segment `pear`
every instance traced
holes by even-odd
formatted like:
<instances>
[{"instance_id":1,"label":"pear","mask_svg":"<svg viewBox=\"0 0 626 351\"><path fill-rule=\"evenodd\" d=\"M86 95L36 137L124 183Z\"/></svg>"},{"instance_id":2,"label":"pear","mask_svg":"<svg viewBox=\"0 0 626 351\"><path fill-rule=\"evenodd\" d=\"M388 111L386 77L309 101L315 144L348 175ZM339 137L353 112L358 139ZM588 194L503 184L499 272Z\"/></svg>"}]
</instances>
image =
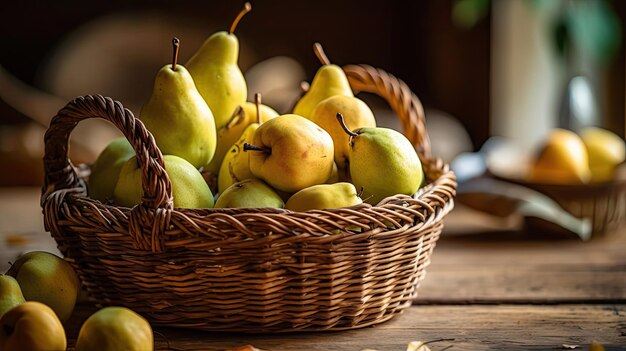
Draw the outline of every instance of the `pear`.
<instances>
[{"instance_id":1,"label":"pear","mask_svg":"<svg viewBox=\"0 0 626 351\"><path fill-rule=\"evenodd\" d=\"M26 301L25 300L20 287L16 279L11 276L5 275L0 275L0 319L2 315L14 307Z\"/></svg>"},{"instance_id":2,"label":"pear","mask_svg":"<svg viewBox=\"0 0 626 351\"><path fill-rule=\"evenodd\" d=\"M260 125L254 134L253 143L244 143L244 150L249 152L249 162L250 170L254 176L265 181L275 189L289 193L293 193L310 186L323 183L330 177L333 167L333 141L329 134L316 124L301 116L293 114L285 114L270 120Z\"/></svg>"},{"instance_id":3,"label":"pear","mask_svg":"<svg viewBox=\"0 0 626 351\"><path fill-rule=\"evenodd\" d=\"M350 136L349 153L349 166L352 182L358 188L362 188L365 201L373 205L378 203L386 197L398 194L413 195L419 188L424 177L421 162L411 142L402 134L392 129L379 127L371 128L359 128L353 131L349 130L345 123L341 113L337 113L337 118L344 131Z\"/></svg>"},{"instance_id":4,"label":"pear","mask_svg":"<svg viewBox=\"0 0 626 351\"><path fill-rule=\"evenodd\" d=\"M0 319L0 350L7 351L65 351L67 346L66 334L63 325L53 310L45 304L34 301L27 301L16 306L4 314Z\"/></svg>"},{"instance_id":5,"label":"pear","mask_svg":"<svg viewBox=\"0 0 626 351\"><path fill-rule=\"evenodd\" d=\"M219 171L218 180L218 190L221 194L229 187L235 183L247 179L255 177L250 170L249 163L249 154L243 150L243 144L253 142L253 137L254 133L260 124L254 123L247 128L239 139L229 150L224 159Z\"/></svg>"},{"instance_id":6,"label":"pear","mask_svg":"<svg viewBox=\"0 0 626 351\"><path fill-rule=\"evenodd\" d=\"M587 150L589 158L589 166L591 173L591 182L607 182L614 179L617 166L626 160L626 144L624 140L616 134L606 129L595 127L587 127L580 131L580 136Z\"/></svg>"},{"instance_id":7,"label":"pear","mask_svg":"<svg viewBox=\"0 0 626 351\"><path fill-rule=\"evenodd\" d=\"M213 113L198 91L191 76L185 67L177 63L177 59L179 43L178 38L173 38L174 54L173 64L162 67L157 74L152 95L142 109L140 113L140 118L154 137L158 146L163 154L176 155L188 161L197 168L201 167L209 163L214 156L216 145L216 128Z\"/></svg>"},{"instance_id":8,"label":"pear","mask_svg":"<svg viewBox=\"0 0 626 351\"><path fill-rule=\"evenodd\" d=\"M362 199L360 198L354 185L346 182L339 183L315 185L301 190L290 197L286 203L285 208L294 211L305 211L315 209L327 209L349 207L363 203Z\"/></svg>"},{"instance_id":9,"label":"pear","mask_svg":"<svg viewBox=\"0 0 626 351\"><path fill-rule=\"evenodd\" d=\"M181 208L209 208L213 207L214 201L213 195L202 175L196 168L184 159L173 155L165 155L163 158L166 172L171 182L174 207ZM119 178L114 193L114 198L117 203L122 206L131 207L140 203L143 195L142 182L142 170L138 167L136 156L126 162L121 169Z\"/></svg>"},{"instance_id":10,"label":"pear","mask_svg":"<svg viewBox=\"0 0 626 351\"><path fill-rule=\"evenodd\" d=\"M268 185L264 182L258 179L247 179L236 183L227 188L217 199L215 207L220 208L284 208L284 203L281 197Z\"/></svg>"},{"instance_id":11,"label":"pear","mask_svg":"<svg viewBox=\"0 0 626 351\"><path fill-rule=\"evenodd\" d=\"M40 251L33 251L21 255L9 269L7 275L13 276L18 282L24 297L27 301L38 301L52 308L62 322L67 321L72 313L78 296L80 285L79 280L72 266L66 261L52 253Z\"/></svg>"},{"instance_id":12,"label":"pear","mask_svg":"<svg viewBox=\"0 0 626 351\"><path fill-rule=\"evenodd\" d=\"M310 119L329 133L333 139L335 154L334 158L339 169L345 169L348 161L349 145L349 140L350 136L345 133L343 129L337 122L336 115L338 112L342 114L347 127L351 130L364 127L376 128L376 121L373 113L366 103L356 97L341 95L335 95L320 102L313 111Z\"/></svg>"},{"instance_id":13,"label":"pear","mask_svg":"<svg viewBox=\"0 0 626 351\"><path fill-rule=\"evenodd\" d=\"M565 129L555 128L550 133L544 144L540 147L539 152L531 165L530 180L534 182L548 184L583 184L588 182L591 177L591 172L589 168L589 160L587 150L583 141L576 133Z\"/></svg>"},{"instance_id":14,"label":"pear","mask_svg":"<svg viewBox=\"0 0 626 351\"><path fill-rule=\"evenodd\" d=\"M298 101L293 109L293 113L308 118L312 117L312 113L317 104L329 97L337 95L354 96L353 92L350 86L347 78L341 67L330 63L319 43L314 43L314 50L323 65L318 69L308 90Z\"/></svg>"},{"instance_id":15,"label":"pear","mask_svg":"<svg viewBox=\"0 0 626 351\"><path fill-rule=\"evenodd\" d=\"M107 202L113 198L113 194L122 165L129 159L135 155L133 148L125 137L122 137L111 141L99 155L91 168L91 172L88 179L88 192L90 197L103 202Z\"/></svg>"},{"instance_id":16,"label":"pear","mask_svg":"<svg viewBox=\"0 0 626 351\"><path fill-rule=\"evenodd\" d=\"M238 66L239 48L239 42L234 32L237 25L243 16L251 10L251 3L245 3L244 8L234 20L228 32L220 31L211 35L191 58L186 65L194 80L200 93L213 112L218 130L227 123L233 112L237 107L245 103L247 96L247 86L243 74Z\"/></svg>"},{"instance_id":17,"label":"pear","mask_svg":"<svg viewBox=\"0 0 626 351\"><path fill-rule=\"evenodd\" d=\"M255 94L256 121L248 125L240 137L230 148L225 156L218 173L218 190L220 193L233 184L240 181L254 177L249 168L248 154L243 151L243 144L252 142L254 133L263 121L261 109L261 94Z\"/></svg>"},{"instance_id":18,"label":"pear","mask_svg":"<svg viewBox=\"0 0 626 351\"><path fill-rule=\"evenodd\" d=\"M80 329L75 348L76 351L90 351L94 350L103 351L116 351L120 350L131 351L154 351L154 341L152 328L147 320L130 309L123 307L117 307L113 306L100 309L89 317L83 324Z\"/></svg>"},{"instance_id":19,"label":"pear","mask_svg":"<svg viewBox=\"0 0 626 351\"><path fill-rule=\"evenodd\" d=\"M260 124L279 115L274 109L261 103L261 95L257 93L255 96L255 103L247 102L242 106L238 106L233 115L226 124L217 131L217 145L214 157L206 168L210 172L217 174L225 156L228 151L241 136L246 128L251 124L256 123Z\"/></svg>"}]
</instances>

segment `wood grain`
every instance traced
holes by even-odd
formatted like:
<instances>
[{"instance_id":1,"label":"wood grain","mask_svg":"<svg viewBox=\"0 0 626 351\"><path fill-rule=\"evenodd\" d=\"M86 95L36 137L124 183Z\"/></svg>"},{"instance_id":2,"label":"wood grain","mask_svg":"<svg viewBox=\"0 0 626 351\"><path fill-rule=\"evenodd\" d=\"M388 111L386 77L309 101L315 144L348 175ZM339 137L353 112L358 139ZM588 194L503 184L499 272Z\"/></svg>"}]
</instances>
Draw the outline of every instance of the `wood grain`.
<instances>
[{"instance_id":1,"label":"wood grain","mask_svg":"<svg viewBox=\"0 0 626 351\"><path fill-rule=\"evenodd\" d=\"M538 350L563 349L562 345L579 345L579 349L585 350L592 341L600 342L609 350L626 350L626 305L493 306L475 306L415 306L391 321L378 326L342 332L278 334L244 334L199 332L188 330L166 329L155 329L159 334L155 336L157 350L225 350L247 344L269 351L326 350L359 351L365 349L374 349L382 351L405 351L408 342L415 340L454 339L429 345L432 351L440 350L454 344L452 350ZM94 310L81 305L70 321L68 327L69 346L74 345L80 323Z\"/></svg>"}]
</instances>

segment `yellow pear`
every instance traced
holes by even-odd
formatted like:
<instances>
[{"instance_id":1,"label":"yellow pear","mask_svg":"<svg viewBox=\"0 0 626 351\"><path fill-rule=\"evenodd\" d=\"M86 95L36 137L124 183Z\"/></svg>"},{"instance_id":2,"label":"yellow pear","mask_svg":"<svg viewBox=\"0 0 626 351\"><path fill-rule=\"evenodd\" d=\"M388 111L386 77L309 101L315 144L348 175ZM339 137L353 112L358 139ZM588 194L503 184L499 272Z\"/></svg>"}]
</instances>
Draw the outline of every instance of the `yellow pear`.
<instances>
[{"instance_id":1,"label":"yellow pear","mask_svg":"<svg viewBox=\"0 0 626 351\"><path fill-rule=\"evenodd\" d=\"M88 192L90 197L103 202L107 202L113 198L113 192L122 166L127 160L135 155L133 148L125 137L122 137L111 141L99 155L91 168L91 172L88 179Z\"/></svg>"},{"instance_id":2,"label":"yellow pear","mask_svg":"<svg viewBox=\"0 0 626 351\"><path fill-rule=\"evenodd\" d=\"M335 155L334 159L340 169L345 169L348 160L349 148L349 136L337 122L336 113L341 113L348 128L351 130L364 127L376 128L376 121L373 113L366 103L356 97L341 95L335 95L320 102L313 111L310 119L329 133L333 139Z\"/></svg>"},{"instance_id":3,"label":"yellow pear","mask_svg":"<svg viewBox=\"0 0 626 351\"><path fill-rule=\"evenodd\" d=\"M293 113L308 118L312 117L312 113L317 104L329 97L337 95L354 96L353 92L350 86L347 78L341 67L330 63L323 51L320 43L314 43L314 51L323 65L319 68L314 77L308 91L300 98L293 109Z\"/></svg>"},{"instance_id":4,"label":"yellow pear","mask_svg":"<svg viewBox=\"0 0 626 351\"><path fill-rule=\"evenodd\" d=\"M610 181L614 178L615 168L626 160L626 145L624 140L616 134L606 129L595 127L589 127L581 130L580 135L588 153L589 161L589 166L591 173L591 182L606 182Z\"/></svg>"},{"instance_id":5,"label":"yellow pear","mask_svg":"<svg viewBox=\"0 0 626 351\"><path fill-rule=\"evenodd\" d=\"M174 207L181 208L209 208L213 207L214 201L213 195L202 175L196 168L184 159L173 155L164 155L165 170L171 182ZM121 169L119 178L114 193L114 198L117 204L122 206L131 207L140 203L143 195L141 170L138 166L136 156L126 162Z\"/></svg>"},{"instance_id":6,"label":"yellow pear","mask_svg":"<svg viewBox=\"0 0 626 351\"><path fill-rule=\"evenodd\" d=\"M538 154L531 164L529 177L531 181L539 183L550 184L582 184L587 183L590 179L591 175L587 150L581 138L575 133L571 131L563 129L556 128L551 131L543 145L541 146Z\"/></svg>"},{"instance_id":7,"label":"yellow pear","mask_svg":"<svg viewBox=\"0 0 626 351\"><path fill-rule=\"evenodd\" d=\"M245 103L247 96L247 86L243 74L238 66L239 50L239 43L234 31L241 18L252 9L250 3L245 3L244 8L235 19L228 32L224 31L217 32L211 35L191 58L186 65L194 80L200 93L213 112L217 129L219 129L225 125L237 107Z\"/></svg>"},{"instance_id":8,"label":"yellow pear","mask_svg":"<svg viewBox=\"0 0 626 351\"><path fill-rule=\"evenodd\" d=\"M263 180L277 190L292 193L313 185L324 183L332 173L334 159L333 141L329 134L320 127L304 117L293 114L287 114L272 119L260 125L254 134L253 143L244 143L244 150L248 151L250 170L254 176Z\"/></svg>"},{"instance_id":9,"label":"yellow pear","mask_svg":"<svg viewBox=\"0 0 626 351\"><path fill-rule=\"evenodd\" d=\"M358 188L363 190L363 197L366 202L375 205L386 197L398 194L412 195L419 189L424 176L420 160L411 142L402 134L392 129L379 127L371 128L359 128L353 131L349 130L344 121L341 113L337 113L337 118L345 133L350 136L349 161L350 174L353 184Z\"/></svg>"},{"instance_id":10,"label":"yellow pear","mask_svg":"<svg viewBox=\"0 0 626 351\"><path fill-rule=\"evenodd\" d=\"M155 139L158 146L163 154L175 155L184 159L197 168L204 166L210 162L215 152L216 144L216 127L213 113L198 91L191 76L185 67L177 63L178 47L179 40L174 37L174 56L173 63L160 69L156 76L152 95L140 112L140 118Z\"/></svg>"},{"instance_id":11,"label":"yellow pear","mask_svg":"<svg viewBox=\"0 0 626 351\"><path fill-rule=\"evenodd\" d=\"M286 203L285 208L294 211L305 211L315 209L327 209L349 207L363 203L362 199L360 198L354 185L346 182L339 183L315 185L301 190L290 197Z\"/></svg>"},{"instance_id":12,"label":"yellow pear","mask_svg":"<svg viewBox=\"0 0 626 351\"><path fill-rule=\"evenodd\" d=\"M253 142L253 137L254 133L259 126L259 124L255 123L248 126L238 141L233 145L231 147L225 156L219 171L218 180L218 191L221 193L235 183L254 177L249 166L249 154L243 150L243 144Z\"/></svg>"},{"instance_id":13,"label":"yellow pear","mask_svg":"<svg viewBox=\"0 0 626 351\"><path fill-rule=\"evenodd\" d=\"M79 280L72 266L65 260L49 252L37 251L33 251L21 255L9 269L7 275L13 276L18 282L24 297L27 301L37 301L45 304L54 310L60 320L64 322L68 320L72 313L77 299L80 286Z\"/></svg>"},{"instance_id":14,"label":"yellow pear","mask_svg":"<svg viewBox=\"0 0 626 351\"><path fill-rule=\"evenodd\" d=\"M105 307L92 314L81 326L76 344L75 351L92 351L96 350L101 351L154 351L154 341L152 328L146 319L128 308L122 307Z\"/></svg>"},{"instance_id":15,"label":"yellow pear","mask_svg":"<svg viewBox=\"0 0 626 351\"><path fill-rule=\"evenodd\" d=\"M215 208L284 208L284 203L281 197L268 185L264 182L258 179L247 179L233 184L220 194L216 202Z\"/></svg>"},{"instance_id":16,"label":"yellow pear","mask_svg":"<svg viewBox=\"0 0 626 351\"><path fill-rule=\"evenodd\" d=\"M207 170L215 174L217 174L225 156L230 148L241 136L246 128L251 124L256 123L260 124L270 119L278 116L277 112L269 106L261 104L261 94L255 94L255 103L247 102L242 106L238 107L233 115L227 123L217 131L217 145L215 155L207 167Z\"/></svg>"},{"instance_id":17,"label":"yellow pear","mask_svg":"<svg viewBox=\"0 0 626 351\"><path fill-rule=\"evenodd\" d=\"M64 328L62 324L53 310L45 304L34 301L27 301L16 306L4 314L0 319L0 350L5 351L65 351L67 346L66 336Z\"/></svg>"},{"instance_id":18,"label":"yellow pear","mask_svg":"<svg viewBox=\"0 0 626 351\"><path fill-rule=\"evenodd\" d=\"M0 319L3 314L19 304L26 302L18 282L14 277L7 275L0 275Z\"/></svg>"}]
</instances>

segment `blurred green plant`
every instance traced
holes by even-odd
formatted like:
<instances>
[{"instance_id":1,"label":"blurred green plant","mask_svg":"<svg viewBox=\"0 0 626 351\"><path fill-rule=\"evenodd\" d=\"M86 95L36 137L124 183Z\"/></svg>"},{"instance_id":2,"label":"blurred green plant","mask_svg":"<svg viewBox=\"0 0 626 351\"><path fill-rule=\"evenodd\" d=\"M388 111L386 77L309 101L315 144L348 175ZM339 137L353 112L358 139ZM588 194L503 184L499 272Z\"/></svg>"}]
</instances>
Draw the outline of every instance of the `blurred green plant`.
<instances>
[{"instance_id":1,"label":"blurred green plant","mask_svg":"<svg viewBox=\"0 0 626 351\"><path fill-rule=\"evenodd\" d=\"M554 12L553 24L549 29L557 52L562 59L567 60L573 55L588 55L590 59L599 64L605 64L613 58L619 49L622 41L622 25L619 18L613 9L609 0L522 0L537 11L547 11ZM491 0L456 0L453 5L452 12L452 19L454 24L463 29L471 28L488 15L491 4ZM556 6L558 11L551 11Z\"/></svg>"}]
</instances>

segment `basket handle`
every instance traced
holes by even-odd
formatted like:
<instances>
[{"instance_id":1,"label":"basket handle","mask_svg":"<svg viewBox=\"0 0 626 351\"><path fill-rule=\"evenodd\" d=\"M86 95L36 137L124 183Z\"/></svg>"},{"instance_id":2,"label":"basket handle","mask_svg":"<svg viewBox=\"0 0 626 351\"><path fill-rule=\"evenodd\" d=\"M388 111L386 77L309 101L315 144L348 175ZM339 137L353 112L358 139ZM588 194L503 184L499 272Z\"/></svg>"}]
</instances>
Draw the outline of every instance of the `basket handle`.
<instances>
[{"instance_id":1,"label":"basket handle","mask_svg":"<svg viewBox=\"0 0 626 351\"><path fill-rule=\"evenodd\" d=\"M343 68L353 90L377 94L388 102L392 109L398 116L402 124L405 136L413 143L423 163L429 162L432 157L429 138L426 130L424 109L419 99L403 81L384 71L367 65L346 65Z\"/></svg>"},{"instance_id":2,"label":"basket handle","mask_svg":"<svg viewBox=\"0 0 626 351\"><path fill-rule=\"evenodd\" d=\"M102 118L114 124L124 135L129 141L136 153L138 166L142 168L142 184L143 192L142 203L131 210L129 231L138 247L158 252L162 247L160 240L154 240L159 236L158 232L169 225L169 213L173 208L173 200L170 180L165 171L163 156L151 134L140 120L135 117L131 111L123 107L121 103L110 98L99 95L87 95L72 100L53 117L44 137L45 148L44 161L44 168L45 176L42 197L42 202L46 200L47 196L57 190L83 188L82 180L77 174L68 157L69 138L72 131L80 121L92 118ZM146 228L153 228L149 233L142 233ZM150 221L150 226L145 226L146 219ZM146 212L152 212L149 216Z\"/></svg>"}]
</instances>

